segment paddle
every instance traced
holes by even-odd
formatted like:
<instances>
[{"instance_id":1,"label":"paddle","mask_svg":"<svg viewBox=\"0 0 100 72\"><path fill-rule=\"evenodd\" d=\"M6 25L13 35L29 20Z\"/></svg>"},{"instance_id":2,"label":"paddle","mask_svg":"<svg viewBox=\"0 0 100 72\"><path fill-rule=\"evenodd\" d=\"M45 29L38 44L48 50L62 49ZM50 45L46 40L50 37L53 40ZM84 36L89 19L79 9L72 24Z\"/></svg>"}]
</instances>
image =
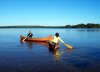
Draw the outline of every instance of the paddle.
<instances>
[{"instance_id":1,"label":"paddle","mask_svg":"<svg viewBox=\"0 0 100 72\"><path fill-rule=\"evenodd\" d=\"M22 41L24 42L25 41L27 37L25 37Z\"/></svg>"},{"instance_id":2,"label":"paddle","mask_svg":"<svg viewBox=\"0 0 100 72\"><path fill-rule=\"evenodd\" d=\"M25 37L22 41L24 42L25 41L27 37ZM30 36L29 34L28 38Z\"/></svg>"},{"instance_id":3,"label":"paddle","mask_svg":"<svg viewBox=\"0 0 100 72\"><path fill-rule=\"evenodd\" d=\"M67 44L64 43L64 45L68 47L69 49L73 49L73 47L71 45Z\"/></svg>"}]
</instances>

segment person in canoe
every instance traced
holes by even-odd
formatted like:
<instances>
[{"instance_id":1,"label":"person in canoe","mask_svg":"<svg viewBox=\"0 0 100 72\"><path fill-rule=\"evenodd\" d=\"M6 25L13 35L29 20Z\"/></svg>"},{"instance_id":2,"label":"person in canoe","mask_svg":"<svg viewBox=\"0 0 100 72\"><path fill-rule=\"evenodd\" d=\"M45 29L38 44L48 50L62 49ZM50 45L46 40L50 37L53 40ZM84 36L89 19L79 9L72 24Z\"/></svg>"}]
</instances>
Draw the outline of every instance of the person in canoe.
<instances>
[{"instance_id":1,"label":"person in canoe","mask_svg":"<svg viewBox=\"0 0 100 72\"><path fill-rule=\"evenodd\" d=\"M56 33L54 37L52 37L54 38L49 41L49 47L52 48L56 49L59 48L59 41L64 44L65 44L63 40L59 37L59 33Z\"/></svg>"},{"instance_id":2,"label":"person in canoe","mask_svg":"<svg viewBox=\"0 0 100 72\"><path fill-rule=\"evenodd\" d=\"M28 38L32 38L33 35L31 31L30 30L27 36Z\"/></svg>"},{"instance_id":3,"label":"person in canoe","mask_svg":"<svg viewBox=\"0 0 100 72\"><path fill-rule=\"evenodd\" d=\"M26 35L28 36L22 40L23 42L27 39L26 38L28 38L32 38L33 34L30 30L29 33Z\"/></svg>"}]
</instances>

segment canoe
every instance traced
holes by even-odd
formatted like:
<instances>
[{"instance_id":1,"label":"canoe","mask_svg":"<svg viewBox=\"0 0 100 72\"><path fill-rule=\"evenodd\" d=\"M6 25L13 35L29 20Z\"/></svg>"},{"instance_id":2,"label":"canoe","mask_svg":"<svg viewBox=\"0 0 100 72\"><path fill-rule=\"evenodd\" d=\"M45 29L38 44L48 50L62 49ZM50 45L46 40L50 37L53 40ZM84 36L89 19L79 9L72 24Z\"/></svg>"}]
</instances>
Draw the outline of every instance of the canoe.
<instances>
[{"instance_id":1,"label":"canoe","mask_svg":"<svg viewBox=\"0 0 100 72\"><path fill-rule=\"evenodd\" d=\"M46 42L52 39L52 36L50 34L48 37L38 38L27 38L24 36L20 35L20 40L22 41L24 38L26 42L27 41L38 42ZM27 39L25 39L25 38L26 38Z\"/></svg>"}]
</instances>

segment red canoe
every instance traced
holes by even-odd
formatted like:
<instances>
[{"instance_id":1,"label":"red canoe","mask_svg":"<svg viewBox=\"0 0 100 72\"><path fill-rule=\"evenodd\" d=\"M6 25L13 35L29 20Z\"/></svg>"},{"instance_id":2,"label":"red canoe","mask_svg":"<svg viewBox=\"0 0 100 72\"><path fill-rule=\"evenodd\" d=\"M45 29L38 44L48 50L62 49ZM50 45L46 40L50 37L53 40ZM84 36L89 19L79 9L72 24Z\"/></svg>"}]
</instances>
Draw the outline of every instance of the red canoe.
<instances>
[{"instance_id":1,"label":"red canoe","mask_svg":"<svg viewBox=\"0 0 100 72\"><path fill-rule=\"evenodd\" d=\"M29 41L38 42L46 42L52 39L52 36L51 35L47 37L39 38L27 38L24 36L20 35L20 40L23 41L21 40L25 39L25 41Z\"/></svg>"}]
</instances>

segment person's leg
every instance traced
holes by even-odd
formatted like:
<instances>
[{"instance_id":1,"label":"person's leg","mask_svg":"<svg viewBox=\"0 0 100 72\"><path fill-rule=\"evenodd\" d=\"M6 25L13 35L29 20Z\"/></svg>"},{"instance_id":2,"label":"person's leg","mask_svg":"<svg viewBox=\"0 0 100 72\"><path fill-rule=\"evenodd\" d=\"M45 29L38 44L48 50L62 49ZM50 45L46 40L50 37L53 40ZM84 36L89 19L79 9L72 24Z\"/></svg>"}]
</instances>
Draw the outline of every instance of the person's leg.
<instances>
[{"instance_id":1,"label":"person's leg","mask_svg":"<svg viewBox=\"0 0 100 72\"><path fill-rule=\"evenodd\" d=\"M55 49L58 49L59 48L59 44L58 43L55 45Z\"/></svg>"}]
</instances>

